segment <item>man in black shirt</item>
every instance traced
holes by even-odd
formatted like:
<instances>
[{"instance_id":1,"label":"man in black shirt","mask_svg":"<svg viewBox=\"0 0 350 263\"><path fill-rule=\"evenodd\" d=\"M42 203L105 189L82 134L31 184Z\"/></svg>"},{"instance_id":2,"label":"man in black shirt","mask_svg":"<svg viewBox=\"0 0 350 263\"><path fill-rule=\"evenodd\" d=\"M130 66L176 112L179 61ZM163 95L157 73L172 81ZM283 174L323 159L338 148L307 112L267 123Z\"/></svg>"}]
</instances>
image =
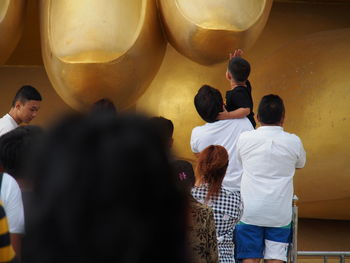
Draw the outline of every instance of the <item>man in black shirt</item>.
<instances>
[{"instance_id":1,"label":"man in black shirt","mask_svg":"<svg viewBox=\"0 0 350 263\"><path fill-rule=\"evenodd\" d=\"M226 77L230 82L231 86L231 90L226 92L226 110L219 114L218 119L227 119L242 118L247 117L250 121L253 127L256 128L256 123L254 118L253 107L253 102L251 94L251 86L248 77L250 73L250 63L241 57L242 50L236 50L233 55L230 55L230 59L226 73Z\"/></svg>"}]
</instances>

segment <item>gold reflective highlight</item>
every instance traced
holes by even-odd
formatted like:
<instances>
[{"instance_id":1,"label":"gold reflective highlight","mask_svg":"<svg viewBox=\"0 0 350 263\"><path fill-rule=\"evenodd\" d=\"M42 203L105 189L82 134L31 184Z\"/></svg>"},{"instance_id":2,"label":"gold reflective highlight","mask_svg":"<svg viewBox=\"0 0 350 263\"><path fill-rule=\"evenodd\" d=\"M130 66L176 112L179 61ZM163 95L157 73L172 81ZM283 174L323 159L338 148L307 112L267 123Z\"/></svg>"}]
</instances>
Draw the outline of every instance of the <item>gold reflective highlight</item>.
<instances>
[{"instance_id":1,"label":"gold reflective highlight","mask_svg":"<svg viewBox=\"0 0 350 263\"><path fill-rule=\"evenodd\" d=\"M227 58L229 53L238 48L247 49L253 45L264 27L268 18L272 4L272 0L248 0L242 1L220 0L195 0L191 1L185 0L158 0L162 19L169 42L183 55L200 64L208 65L221 62Z\"/></svg>"},{"instance_id":2,"label":"gold reflective highlight","mask_svg":"<svg viewBox=\"0 0 350 263\"><path fill-rule=\"evenodd\" d=\"M58 1L50 0L41 0L41 32L44 64L51 82L58 93L66 103L78 110L83 110L99 99L105 97L112 99L119 109L128 107L134 104L136 100L148 86L157 72L165 52L165 42L158 19L155 1L141 0L130 0L126 2L119 0L62 0Z\"/></svg>"},{"instance_id":3,"label":"gold reflective highlight","mask_svg":"<svg viewBox=\"0 0 350 263\"><path fill-rule=\"evenodd\" d=\"M11 54L16 47L21 36L22 32L23 25L24 15L26 4L26 0L0 0L0 37L1 35L0 42L0 64L4 64Z\"/></svg>"},{"instance_id":4,"label":"gold reflective highlight","mask_svg":"<svg viewBox=\"0 0 350 263\"><path fill-rule=\"evenodd\" d=\"M85 0L83 4L78 1L61 1L52 1L50 9L50 26L53 52L65 62L90 63L106 62L111 61L119 57L129 49L135 41L138 35L139 25L141 19L142 1L129 0L127 5L123 1L97 0Z\"/></svg>"}]
</instances>

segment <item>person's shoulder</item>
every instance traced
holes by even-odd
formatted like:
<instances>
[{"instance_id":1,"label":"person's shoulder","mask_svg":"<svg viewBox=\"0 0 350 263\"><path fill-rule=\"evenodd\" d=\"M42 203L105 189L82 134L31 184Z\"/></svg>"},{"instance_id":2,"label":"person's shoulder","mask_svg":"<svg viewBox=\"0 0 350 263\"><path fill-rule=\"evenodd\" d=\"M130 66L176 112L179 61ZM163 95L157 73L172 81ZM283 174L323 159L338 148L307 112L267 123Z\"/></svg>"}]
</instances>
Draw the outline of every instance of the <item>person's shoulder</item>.
<instances>
[{"instance_id":1,"label":"person's shoulder","mask_svg":"<svg viewBox=\"0 0 350 263\"><path fill-rule=\"evenodd\" d=\"M248 131L244 131L239 135L238 140L238 147L240 147L244 145L253 141L256 141L258 138L256 130L250 130Z\"/></svg>"},{"instance_id":2,"label":"person's shoulder","mask_svg":"<svg viewBox=\"0 0 350 263\"><path fill-rule=\"evenodd\" d=\"M300 137L295 134L287 132L288 131L283 131L283 133L282 133L285 138L287 138L292 141L299 143L301 143L301 141Z\"/></svg>"},{"instance_id":3,"label":"person's shoulder","mask_svg":"<svg viewBox=\"0 0 350 263\"><path fill-rule=\"evenodd\" d=\"M3 182L12 182L10 183L15 182L17 181L9 174L5 172L3 174Z\"/></svg>"},{"instance_id":4,"label":"person's shoulder","mask_svg":"<svg viewBox=\"0 0 350 263\"><path fill-rule=\"evenodd\" d=\"M230 124L228 125L235 126L241 130L242 131L249 131L254 129L251 123L247 117L243 117L245 118L232 119L226 120L225 121Z\"/></svg>"},{"instance_id":5,"label":"person's shoulder","mask_svg":"<svg viewBox=\"0 0 350 263\"><path fill-rule=\"evenodd\" d=\"M194 186L191 191L192 196L198 201L201 202L203 202L206 195L208 191L208 189L205 184L198 186Z\"/></svg>"},{"instance_id":6,"label":"person's shoulder","mask_svg":"<svg viewBox=\"0 0 350 263\"><path fill-rule=\"evenodd\" d=\"M225 121L227 120L217 120L213 122L207 122L202 125L194 127L192 130L192 134L195 133L199 134L204 133L206 134L207 132L212 130L225 125Z\"/></svg>"},{"instance_id":7,"label":"person's shoulder","mask_svg":"<svg viewBox=\"0 0 350 263\"><path fill-rule=\"evenodd\" d=\"M204 129L209 126L210 126L211 123L205 122L201 125L198 125L193 128L192 130L200 130Z\"/></svg>"},{"instance_id":8,"label":"person's shoulder","mask_svg":"<svg viewBox=\"0 0 350 263\"><path fill-rule=\"evenodd\" d=\"M10 175L6 173L3 173L2 184L2 189L0 190L8 191L6 190L11 191L11 189L19 189L19 186L16 180Z\"/></svg>"},{"instance_id":9,"label":"person's shoulder","mask_svg":"<svg viewBox=\"0 0 350 263\"><path fill-rule=\"evenodd\" d=\"M245 138L255 136L256 132L256 130L252 129L253 130L248 130L244 131L240 134L240 138Z\"/></svg>"},{"instance_id":10,"label":"person's shoulder","mask_svg":"<svg viewBox=\"0 0 350 263\"><path fill-rule=\"evenodd\" d=\"M0 118L0 124L4 124L3 123L8 121L8 117L6 116L9 114L6 114Z\"/></svg>"},{"instance_id":11,"label":"person's shoulder","mask_svg":"<svg viewBox=\"0 0 350 263\"><path fill-rule=\"evenodd\" d=\"M0 136L18 127L18 123L17 125L15 121L8 113L1 118L0 119Z\"/></svg>"},{"instance_id":12,"label":"person's shoulder","mask_svg":"<svg viewBox=\"0 0 350 263\"><path fill-rule=\"evenodd\" d=\"M205 123L205 124L197 126L192 129L192 136L196 136L204 132L205 132L207 125L207 123Z\"/></svg>"},{"instance_id":13,"label":"person's shoulder","mask_svg":"<svg viewBox=\"0 0 350 263\"><path fill-rule=\"evenodd\" d=\"M196 192L205 191L207 188L205 184L203 184L199 186L193 186L191 190L192 193Z\"/></svg>"}]
</instances>

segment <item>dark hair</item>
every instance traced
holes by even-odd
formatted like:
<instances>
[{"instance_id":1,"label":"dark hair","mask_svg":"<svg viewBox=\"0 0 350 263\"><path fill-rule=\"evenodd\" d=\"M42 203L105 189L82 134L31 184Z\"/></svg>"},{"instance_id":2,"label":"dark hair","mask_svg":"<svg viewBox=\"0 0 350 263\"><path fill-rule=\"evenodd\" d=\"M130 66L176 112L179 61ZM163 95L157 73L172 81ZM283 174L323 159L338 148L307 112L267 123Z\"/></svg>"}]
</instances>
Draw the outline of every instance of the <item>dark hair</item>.
<instances>
[{"instance_id":1,"label":"dark hair","mask_svg":"<svg viewBox=\"0 0 350 263\"><path fill-rule=\"evenodd\" d=\"M184 188L187 194L190 194L191 189L195 184L195 177L193 167L191 163L185 160L176 160L172 162L172 163L175 175L179 181L180 183Z\"/></svg>"},{"instance_id":2,"label":"dark hair","mask_svg":"<svg viewBox=\"0 0 350 263\"><path fill-rule=\"evenodd\" d=\"M250 66L249 62L241 57L235 57L231 59L228 64L228 70L234 80L241 82L245 81L248 79L250 72Z\"/></svg>"},{"instance_id":3,"label":"dark hair","mask_svg":"<svg viewBox=\"0 0 350 263\"><path fill-rule=\"evenodd\" d=\"M194 99L194 103L197 111L201 118L207 122L211 123L217 121L217 117L219 113L223 111L223 100L220 91L208 85L203 85L198 91Z\"/></svg>"},{"instance_id":4,"label":"dark hair","mask_svg":"<svg viewBox=\"0 0 350 263\"><path fill-rule=\"evenodd\" d=\"M227 150L223 146L215 145L210 145L201 152L200 152L196 169L196 175L200 184L207 183L208 185L208 193L206 199L206 201L210 200L213 196L216 196L221 188L222 182L226 173L229 161L228 156Z\"/></svg>"},{"instance_id":5,"label":"dark hair","mask_svg":"<svg viewBox=\"0 0 350 263\"><path fill-rule=\"evenodd\" d=\"M35 145L37 140L43 133L42 129L37 126L27 125L29 126L21 126L14 129L5 134L0 137L0 161L5 171L17 179L23 177L22 168L26 157L31 154L32 149Z\"/></svg>"},{"instance_id":6,"label":"dark hair","mask_svg":"<svg viewBox=\"0 0 350 263\"><path fill-rule=\"evenodd\" d=\"M179 188L169 162L167 153L155 130L150 124L148 119L140 116L119 114L117 117L110 114L88 115L86 116L72 116L62 121L50 130L41 143L42 146L34 156L27 172L36 177L31 212L26 223L26 233L23 246L23 258L25 263L92 262L164 262L164 257L169 262L188 262L185 248L186 212L186 198ZM168 242L163 242L165 236Z\"/></svg>"},{"instance_id":7,"label":"dark hair","mask_svg":"<svg viewBox=\"0 0 350 263\"><path fill-rule=\"evenodd\" d=\"M171 141L173 136L174 126L171 120L165 118L161 116L158 117L154 117L150 118L150 122L155 128L158 131L159 135L163 141L163 143L167 146L171 146L169 145Z\"/></svg>"},{"instance_id":8,"label":"dark hair","mask_svg":"<svg viewBox=\"0 0 350 263\"><path fill-rule=\"evenodd\" d=\"M17 92L12 102L12 107L14 107L17 101L19 101L23 103L30 100L41 101L42 99L42 98L39 92L33 87L29 85L24 85L26 86L22 86Z\"/></svg>"},{"instance_id":9,"label":"dark hair","mask_svg":"<svg viewBox=\"0 0 350 263\"><path fill-rule=\"evenodd\" d=\"M284 103L283 105L283 100L277 95L270 94L263 97L260 102L258 109L258 118L261 123L268 124L279 124L283 117L285 112Z\"/></svg>"},{"instance_id":10,"label":"dark hair","mask_svg":"<svg viewBox=\"0 0 350 263\"><path fill-rule=\"evenodd\" d=\"M117 110L113 102L110 100L106 98L104 98L95 102L92 106L90 111L92 112L90 113L95 113L108 112L112 114L116 114L117 112Z\"/></svg>"}]
</instances>

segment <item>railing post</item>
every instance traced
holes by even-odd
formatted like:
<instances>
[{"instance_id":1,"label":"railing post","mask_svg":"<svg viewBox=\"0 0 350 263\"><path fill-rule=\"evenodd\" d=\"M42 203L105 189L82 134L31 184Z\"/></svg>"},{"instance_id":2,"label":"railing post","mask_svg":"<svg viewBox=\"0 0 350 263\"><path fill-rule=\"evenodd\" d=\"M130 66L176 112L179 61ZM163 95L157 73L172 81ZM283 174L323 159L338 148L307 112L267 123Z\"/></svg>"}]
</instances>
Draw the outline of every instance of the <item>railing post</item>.
<instances>
[{"instance_id":1,"label":"railing post","mask_svg":"<svg viewBox=\"0 0 350 263\"><path fill-rule=\"evenodd\" d=\"M292 229L293 233L292 238L292 243L291 258L291 262L293 263L297 263L297 251L298 253L297 245L297 241L298 223L298 209L297 204L298 198L295 194L293 198L293 203L292 210L293 208L292 219Z\"/></svg>"}]
</instances>

